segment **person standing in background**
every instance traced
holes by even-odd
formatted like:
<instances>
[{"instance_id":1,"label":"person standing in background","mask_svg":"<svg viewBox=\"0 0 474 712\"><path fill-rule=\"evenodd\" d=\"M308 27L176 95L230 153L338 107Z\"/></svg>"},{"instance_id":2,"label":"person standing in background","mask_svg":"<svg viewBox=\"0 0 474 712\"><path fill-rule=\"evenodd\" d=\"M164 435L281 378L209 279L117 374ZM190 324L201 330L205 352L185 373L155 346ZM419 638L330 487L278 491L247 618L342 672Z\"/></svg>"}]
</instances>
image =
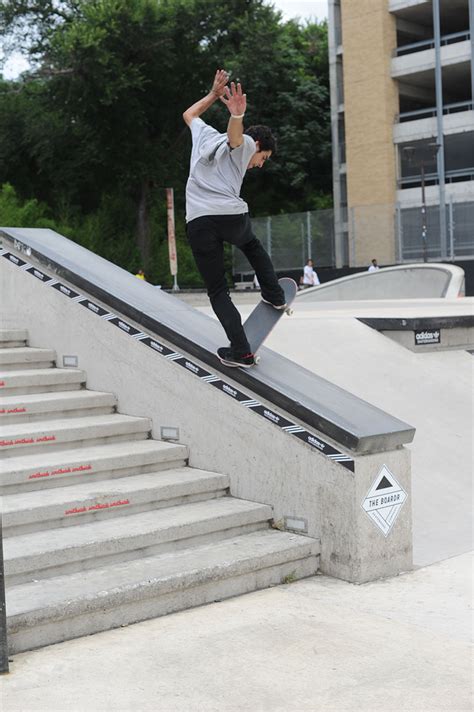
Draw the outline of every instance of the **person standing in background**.
<instances>
[{"instance_id":1,"label":"person standing in background","mask_svg":"<svg viewBox=\"0 0 474 712\"><path fill-rule=\"evenodd\" d=\"M368 269L368 272L373 272L379 270L379 268L376 258L372 259L371 264Z\"/></svg>"}]
</instances>

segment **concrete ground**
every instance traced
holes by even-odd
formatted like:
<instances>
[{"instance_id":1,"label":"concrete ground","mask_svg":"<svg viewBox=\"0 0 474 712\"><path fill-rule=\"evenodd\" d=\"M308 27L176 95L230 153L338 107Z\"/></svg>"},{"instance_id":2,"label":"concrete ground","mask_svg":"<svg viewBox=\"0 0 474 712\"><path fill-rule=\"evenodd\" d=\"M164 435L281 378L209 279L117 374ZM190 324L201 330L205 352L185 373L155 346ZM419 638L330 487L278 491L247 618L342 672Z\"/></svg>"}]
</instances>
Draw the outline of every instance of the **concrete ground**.
<instances>
[{"instance_id":1,"label":"concrete ground","mask_svg":"<svg viewBox=\"0 0 474 712\"><path fill-rule=\"evenodd\" d=\"M358 586L320 576L103 633L15 656L9 675L1 677L3 712L164 712L295 712L310 710L314 712L462 712L472 710L471 642L472 558L467 554L398 577Z\"/></svg>"}]
</instances>

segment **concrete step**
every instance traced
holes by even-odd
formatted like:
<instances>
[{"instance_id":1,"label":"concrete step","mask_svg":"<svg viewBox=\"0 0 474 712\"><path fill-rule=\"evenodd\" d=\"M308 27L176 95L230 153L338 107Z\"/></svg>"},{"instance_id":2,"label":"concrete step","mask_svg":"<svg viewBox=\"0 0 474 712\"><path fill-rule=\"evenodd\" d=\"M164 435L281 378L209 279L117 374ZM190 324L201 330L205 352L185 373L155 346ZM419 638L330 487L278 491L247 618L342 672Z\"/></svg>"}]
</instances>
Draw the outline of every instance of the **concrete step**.
<instances>
[{"instance_id":1,"label":"concrete step","mask_svg":"<svg viewBox=\"0 0 474 712\"><path fill-rule=\"evenodd\" d=\"M151 421L147 418L134 417L113 413L108 415L91 416L87 417L45 421L46 422L7 425L0 428L0 446L3 457L14 457L18 455L44 451L45 448L53 450L63 450L86 445L88 446L123 440L146 439L151 429Z\"/></svg>"},{"instance_id":2,"label":"concrete step","mask_svg":"<svg viewBox=\"0 0 474 712\"><path fill-rule=\"evenodd\" d=\"M231 537L257 529L266 528L273 512L269 506L229 497L221 497L167 508L70 527L55 529L4 539L5 574L9 581L18 582L35 580L107 566L140 557L144 557ZM114 516L116 508L109 510L109 516ZM213 486L220 487L216 478Z\"/></svg>"},{"instance_id":3,"label":"concrete step","mask_svg":"<svg viewBox=\"0 0 474 712\"><path fill-rule=\"evenodd\" d=\"M3 371L0 365L0 394L3 396L8 396L36 393L41 393L68 390L68 391L81 389L86 381L86 376L85 372L79 369L65 369L49 368Z\"/></svg>"},{"instance_id":4,"label":"concrete step","mask_svg":"<svg viewBox=\"0 0 474 712\"><path fill-rule=\"evenodd\" d=\"M50 349L35 348L29 347L17 347L15 348L4 348L0 349L0 371L6 371L39 368L53 368L56 357L55 351Z\"/></svg>"},{"instance_id":5,"label":"concrete step","mask_svg":"<svg viewBox=\"0 0 474 712\"><path fill-rule=\"evenodd\" d=\"M62 576L7 588L7 600L9 639L12 654L144 620L180 610L279 584L285 581L285 577L300 578L312 575L317 572L319 547L317 540L274 530L265 530L186 550L137 559L99 569Z\"/></svg>"},{"instance_id":6,"label":"concrete step","mask_svg":"<svg viewBox=\"0 0 474 712\"><path fill-rule=\"evenodd\" d=\"M82 390L51 393L32 394L17 396L0 397L0 424L34 422L41 420L107 414L114 412L117 402L115 395L103 392Z\"/></svg>"},{"instance_id":7,"label":"concrete step","mask_svg":"<svg viewBox=\"0 0 474 712\"><path fill-rule=\"evenodd\" d=\"M135 441L115 442L110 444L56 451L13 457L4 461L2 467L3 483L1 490L3 494L13 494L41 488L42 490L78 484L82 482L95 483L102 480L160 471L165 469L182 467L187 463L188 449L185 445L148 439Z\"/></svg>"},{"instance_id":8,"label":"concrete step","mask_svg":"<svg viewBox=\"0 0 474 712\"><path fill-rule=\"evenodd\" d=\"M26 330L20 329L0 329L0 349L10 348L25 347L28 338L28 334Z\"/></svg>"},{"instance_id":9,"label":"concrete step","mask_svg":"<svg viewBox=\"0 0 474 712\"><path fill-rule=\"evenodd\" d=\"M4 537L96 521L118 515L125 515L157 508L175 506L179 504L218 495L223 496L229 486L228 476L187 467L92 483L88 482L61 488L48 489L2 496Z\"/></svg>"}]
</instances>

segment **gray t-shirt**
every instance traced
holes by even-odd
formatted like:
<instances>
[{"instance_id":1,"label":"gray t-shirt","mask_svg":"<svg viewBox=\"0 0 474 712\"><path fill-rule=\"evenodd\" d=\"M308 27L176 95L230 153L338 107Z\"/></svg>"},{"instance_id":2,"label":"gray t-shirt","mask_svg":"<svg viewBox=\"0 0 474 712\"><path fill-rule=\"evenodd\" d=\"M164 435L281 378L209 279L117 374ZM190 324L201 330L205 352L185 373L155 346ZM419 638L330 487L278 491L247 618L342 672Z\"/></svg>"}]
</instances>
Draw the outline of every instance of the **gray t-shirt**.
<instances>
[{"instance_id":1,"label":"gray t-shirt","mask_svg":"<svg viewBox=\"0 0 474 712\"><path fill-rule=\"evenodd\" d=\"M191 121L192 147L190 166L190 172L186 188L186 222L207 215L238 214L248 213L248 204L240 198L240 190L250 158L258 150L255 141L248 135L243 135L243 143L238 147L230 150L227 134L221 134L198 117Z\"/></svg>"}]
</instances>

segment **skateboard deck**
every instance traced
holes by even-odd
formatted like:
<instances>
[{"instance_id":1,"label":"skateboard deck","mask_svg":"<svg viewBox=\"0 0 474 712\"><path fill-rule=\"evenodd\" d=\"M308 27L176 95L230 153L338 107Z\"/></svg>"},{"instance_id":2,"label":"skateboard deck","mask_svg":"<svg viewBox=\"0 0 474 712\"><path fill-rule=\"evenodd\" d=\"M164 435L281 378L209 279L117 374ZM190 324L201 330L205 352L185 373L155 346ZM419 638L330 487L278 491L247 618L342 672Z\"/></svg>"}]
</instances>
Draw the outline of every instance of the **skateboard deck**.
<instances>
[{"instance_id":1,"label":"skateboard deck","mask_svg":"<svg viewBox=\"0 0 474 712\"><path fill-rule=\"evenodd\" d=\"M271 332L275 325L285 313L290 314L292 313L291 307L298 290L297 284L293 279L284 277L278 280L280 285L284 290L287 307L282 310L277 310L272 306L262 301L260 301L248 317L243 326L250 345L251 352L255 354L262 345ZM255 362L258 363L260 357L256 356Z\"/></svg>"}]
</instances>

